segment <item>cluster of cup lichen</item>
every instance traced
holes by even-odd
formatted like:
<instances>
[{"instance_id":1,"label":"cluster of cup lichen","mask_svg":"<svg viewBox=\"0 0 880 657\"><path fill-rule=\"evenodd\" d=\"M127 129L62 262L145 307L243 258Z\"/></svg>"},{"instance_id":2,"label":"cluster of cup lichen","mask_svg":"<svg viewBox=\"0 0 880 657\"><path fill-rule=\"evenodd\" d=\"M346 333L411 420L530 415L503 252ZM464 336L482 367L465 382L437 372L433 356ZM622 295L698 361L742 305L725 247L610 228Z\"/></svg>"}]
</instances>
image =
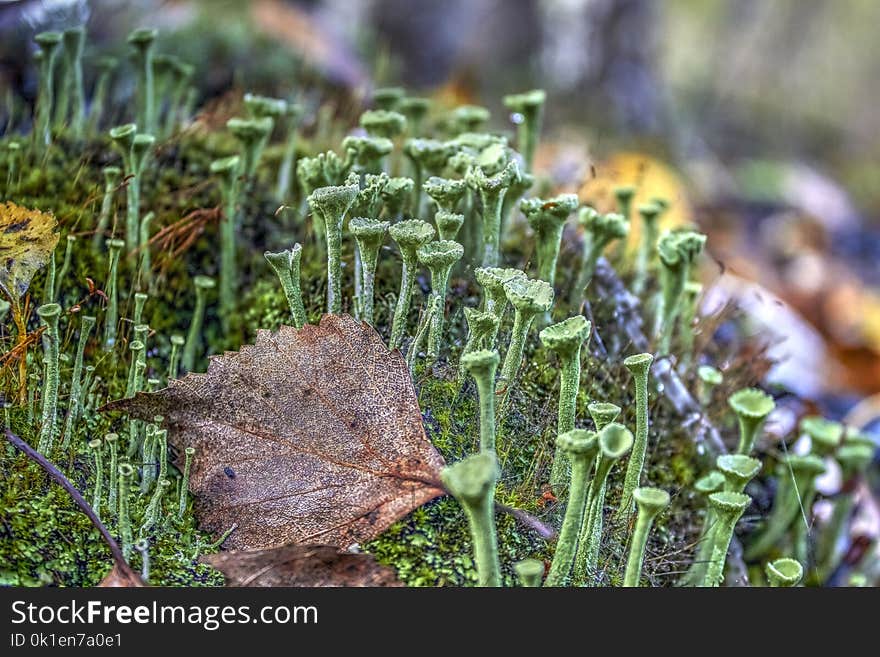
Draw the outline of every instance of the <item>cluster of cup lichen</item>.
<instances>
[{"instance_id":1,"label":"cluster of cup lichen","mask_svg":"<svg viewBox=\"0 0 880 657\"><path fill-rule=\"evenodd\" d=\"M132 32L136 101L129 123L107 125L101 87L90 98L76 88L54 89L58 43L74 43L61 51L66 71L81 70L81 31L39 35L41 86L32 129L2 136L4 199L57 212L67 248L57 278L54 259L29 292L41 324L43 349L27 349L28 382L6 377L11 427L63 463L135 560L153 566L152 581L210 581L194 560L210 543L192 528L184 465L198 454L181 455L182 473L169 465L162 421L109 420L95 411L104 400L150 389L203 365L206 353L238 346L257 329L315 321L322 312L349 312L371 324L406 358L416 384L429 436L451 464L442 477L453 498L433 502L364 547L413 584L514 584L636 585L659 580L682 563L655 559L646 568L645 551L686 554L689 541L698 543L681 584L720 585L737 520L751 502L743 491L762 466L752 455L773 400L758 390L740 390L728 400L741 427L735 454L697 454L679 415L669 411L651 367L657 357L666 375L697 389L703 409L720 401L705 391L722 379L692 352L699 288L691 279L706 238L691 227L660 232L664 199L632 207L636 188L619 187L616 212L600 213L572 193L537 194L553 184L533 168L546 96L537 90L503 99L517 130L513 138L481 107L442 108L395 88L375 89L370 108L334 151L299 129L304 110L292 100L246 94L237 115L213 132L194 119L187 92L192 68L154 51L155 30ZM811 505L823 459L836 458L852 477L866 466L870 453L864 438L811 421L804 426L816 453L780 461L778 498L766 525L745 550L754 562L788 553L797 558L770 561L766 575L772 584L798 583L795 564L830 570L839 558L836 545L852 501L840 500L840 526L830 528L816 557L794 511ZM642 302L638 324L654 354L628 348L615 299L601 299L593 282L601 265L604 277L620 275ZM532 512L560 530L555 544L495 510L495 501ZM93 581L95 574L74 579L69 566L7 578L14 583ZM636 220L641 226L637 257L631 262L619 247ZM43 486L19 475L15 504ZM165 562L175 531L178 575ZM3 467L30 472L8 452ZM179 220L192 207L219 209ZM106 61L104 86L113 83L113 64ZM40 508L62 508L54 492ZM85 162L77 154L90 150L101 155ZM575 248L561 249L567 228ZM54 105L59 94L68 98L63 112ZM693 472L712 469L691 487ZM663 515L672 493L676 514ZM271 247L260 259L257 244Z\"/></svg>"}]
</instances>

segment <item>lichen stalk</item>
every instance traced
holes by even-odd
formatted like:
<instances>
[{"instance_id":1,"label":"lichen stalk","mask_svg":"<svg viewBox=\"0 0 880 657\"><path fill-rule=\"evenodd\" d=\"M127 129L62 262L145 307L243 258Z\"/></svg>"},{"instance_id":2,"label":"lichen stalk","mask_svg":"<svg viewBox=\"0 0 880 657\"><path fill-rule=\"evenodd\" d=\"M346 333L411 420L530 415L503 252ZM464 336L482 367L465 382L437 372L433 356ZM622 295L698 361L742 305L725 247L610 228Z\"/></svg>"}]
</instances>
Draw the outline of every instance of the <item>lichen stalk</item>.
<instances>
[{"instance_id":1,"label":"lichen stalk","mask_svg":"<svg viewBox=\"0 0 880 657\"><path fill-rule=\"evenodd\" d=\"M123 554L126 560L130 559L133 543L133 538L129 510L129 500L131 480L134 474L134 468L126 463L118 465L118 522Z\"/></svg>"},{"instance_id":2,"label":"lichen stalk","mask_svg":"<svg viewBox=\"0 0 880 657\"><path fill-rule=\"evenodd\" d=\"M56 266L54 250L49 257L46 267L47 271L46 275L46 279L43 292L43 304L49 304L54 303L54 292L56 280Z\"/></svg>"},{"instance_id":3,"label":"lichen stalk","mask_svg":"<svg viewBox=\"0 0 880 657\"><path fill-rule=\"evenodd\" d=\"M873 442L869 444L861 444L850 439L837 451L836 457L842 472L841 490L832 498L832 512L818 539L815 552L815 561L819 569L819 581L824 581L838 566L843 556L840 546L846 543L840 539L846 535L856 500L857 483L860 476L873 460L875 448Z\"/></svg>"},{"instance_id":4,"label":"lichen stalk","mask_svg":"<svg viewBox=\"0 0 880 657\"><path fill-rule=\"evenodd\" d=\"M139 531L139 535L143 535L158 523L160 512L162 499L167 489L171 486L171 481L160 475L156 482L154 490L146 509L144 513L144 521Z\"/></svg>"},{"instance_id":5,"label":"lichen stalk","mask_svg":"<svg viewBox=\"0 0 880 657\"><path fill-rule=\"evenodd\" d=\"M362 282L360 292L359 306L361 311L361 318L369 324L374 326L374 297L375 277L379 253L390 225L388 221L381 221L372 218L356 217L350 220L349 229L355 238L361 263L361 274Z\"/></svg>"},{"instance_id":6,"label":"lichen stalk","mask_svg":"<svg viewBox=\"0 0 880 657\"><path fill-rule=\"evenodd\" d=\"M654 203L639 205L638 212L641 218L641 229L639 247L636 257L634 278L632 288L634 294L639 295L644 291L649 274L650 266L657 243L658 234L657 221L662 209Z\"/></svg>"},{"instance_id":7,"label":"lichen stalk","mask_svg":"<svg viewBox=\"0 0 880 657\"><path fill-rule=\"evenodd\" d=\"M505 195L512 182L521 175L515 162L511 161L502 171L490 177L486 175L480 167L475 167L468 176L468 183L479 193L482 205L483 248L482 267L494 267L498 265L500 255L499 250L502 206Z\"/></svg>"},{"instance_id":8,"label":"lichen stalk","mask_svg":"<svg viewBox=\"0 0 880 657\"><path fill-rule=\"evenodd\" d=\"M302 328L306 322L306 315L303 303L300 282L300 266L302 251L302 246L298 242L291 249L276 253L266 251L263 255L279 279L291 313L292 323L295 328Z\"/></svg>"},{"instance_id":9,"label":"lichen stalk","mask_svg":"<svg viewBox=\"0 0 880 657\"><path fill-rule=\"evenodd\" d=\"M34 132L34 143L38 152L42 152L51 142L51 122L53 110L55 93L54 76L58 47L62 37L61 33L49 31L37 34L35 40L41 49L39 53L40 57L39 64L40 70L36 120Z\"/></svg>"},{"instance_id":10,"label":"lichen stalk","mask_svg":"<svg viewBox=\"0 0 880 657\"><path fill-rule=\"evenodd\" d=\"M111 129L109 134L121 154L126 178L126 202L125 245L131 255L138 248L139 238L140 171L145 155L145 147L149 145L144 139L138 140L138 136L149 137L149 135L138 135L136 124L128 124ZM139 142L137 153L134 146Z\"/></svg>"},{"instance_id":11,"label":"lichen stalk","mask_svg":"<svg viewBox=\"0 0 880 657\"><path fill-rule=\"evenodd\" d=\"M481 268L474 269L474 275L477 282L483 289L483 295L481 305L481 310L486 313L494 315L497 321L485 346L488 350L494 348L498 333L508 301L504 286L505 282L514 278L527 279L526 274L521 270L509 268Z\"/></svg>"},{"instance_id":12,"label":"lichen stalk","mask_svg":"<svg viewBox=\"0 0 880 657\"><path fill-rule=\"evenodd\" d=\"M748 455L753 449L760 431L767 417L775 409L775 404L772 398L764 392L754 388L746 388L736 392L729 398L728 403L736 414L738 419L740 440L736 452L740 454Z\"/></svg>"},{"instance_id":13,"label":"lichen stalk","mask_svg":"<svg viewBox=\"0 0 880 657\"><path fill-rule=\"evenodd\" d=\"M137 378L138 365L140 361L140 355L145 351L145 347L144 343L138 340L134 340L128 344L131 355L131 359L128 373L125 397L130 398L134 396L138 391Z\"/></svg>"},{"instance_id":14,"label":"lichen stalk","mask_svg":"<svg viewBox=\"0 0 880 657\"><path fill-rule=\"evenodd\" d=\"M201 275L194 277L196 301L183 351L182 362L185 372L194 371L196 350L201 340L201 331L206 309L207 291L214 288L216 284L213 278Z\"/></svg>"},{"instance_id":15,"label":"lichen stalk","mask_svg":"<svg viewBox=\"0 0 880 657\"><path fill-rule=\"evenodd\" d=\"M82 315L80 319L80 332L75 355L74 366L71 377L71 382L67 415L63 434L62 447L66 449L70 444L73 429L78 419L81 406L82 379L81 379L85 347L92 329L96 323L96 317Z\"/></svg>"},{"instance_id":16,"label":"lichen stalk","mask_svg":"<svg viewBox=\"0 0 880 657\"><path fill-rule=\"evenodd\" d=\"M670 503L670 497L668 493L660 489L643 487L635 489L632 494L638 509L638 513L635 527L631 541L623 583L623 587L637 587L641 578L648 535L656 517Z\"/></svg>"},{"instance_id":17,"label":"lichen stalk","mask_svg":"<svg viewBox=\"0 0 880 657\"><path fill-rule=\"evenodd\" d=\"M708 499L712 506L716 520L716 524L712 534L712 550L702 587L718 587L724 582L724 568L726 563L728 550L734 531L737 522L752 501L750 497L742 493L725 491L711 494Z\"/></svg>"},{"instance_id":18,"label":"lichen stalk","mask_svg":"<svg viewBox=\"0 0 880 657\"><path fill-rule=\"evenodd\" d=\"M498 474L498 466L494 451L485 451L445 468L441 473L441 479L446 487L462 506L467 516L474 545L474 560L477 567L478 585L484 587L497 587L501 585L501 580L494 512L494 489Z\"/></svg>"},{"instance_id":19,"label":"lichen stalk","mask_svg":"<svg viewBox=\"0 0 880 657\"><path fill-rule=\"evenodd\" d=\"M402 261L401 284L392 322L392 328L389 343L389 349L400 348L405 329L415 283L417 268L417 252L419 248L430 241L434 236L434 228L422 220L406 220L392 225L389 230L391 238L398 244Z\"/></svg>"},{"instance_id":20,"label":"lichen stalk","mask_svg":"<svg viewBox=\"0 0 880 657\"><path fill-rule=\"evenodd\" d=\"M503 100L505 106L515 113L515 121L517 125L517 145L523 156L526 172L532 172L534 157L540 134L543 117L543 110L546 98L545 90L536 89L527 92L505 96Z\"/></svg>"},{"instance_id":21,"label":"lichen stalk","mask_svg":"<svg viewBox=\"0 0 880 657\"><path fill-rule=\"evenodd\" d=\"M354 202L359 190L358 185L346 185L325 187L317 189L307 198L313 213L320 213L323 219L327 249L327 313L341 314L342 306L341 255L342 243L342 229L344 218Z\"/></svg>"},{"instance_id":22,"label":"lichen stalk","mask_svg":"<svg viewBox=\"0 0 880 657\"><path fill-rule=\"evenodd\" d=\"M571 307L578 307L586 296L586 290L592 279L599 258L613 240L625 241L629 231L629 223L623 215L613 213L607 214L600 214L590 207L583 207L578 214L578 221L584 230L583 244L581 258L575 284L571 289L569 297L569 303Z\"/></svg>"},{"instance_id":23,"label":"lichen stalk","mask_svg":"<svg viewBox=\"0 0 880 657\"><path fill-rule=\"evenodd\" d=\"M567 219L576 208L579 202L577 195L573 194L566 194L550 199L530 198L521 202L520 207L536 236L536 249L538 268L537 278L547 281L551 286L555 283L556 269L564 226Z\"/></svg>"},{"instance_id":24,"label":"lichen stalk","mask_svg":"<svg viewBox=\"0 0 880 657\"><path fill-rule=\"evenodd\" d=\"M145 583L149 583L150 577L149 542L145 539L140 539L134 544L134 548L140 554L142 566L141 569L141 578Z\"/></svg>"},{"instance_id":25,"label":"lichen stalk","mask_svg":"<svg viewBox=\"0 0 880 657\"><path fill-rule=\"evenodd\" d=\"M650 368L654 359L653 354L643 353L629 357L624 360L624 365L631 373L635 390L636 422L635 438L627 466L625 477L624 487L618 512L618 519L622 520L630 515L633 509L633 495L636 489L640 486L647 448L649 427L648 406L648 381Z\"/></svg>"},{"instance_id":26,"label":"lichen stalk","mask_svg":"<svg viewBox=\"0 0 880 657\"><path fill-rule=\"evenodd\" d=\"M431 305L432 309L428 339L427 356L431 359L437 359L442 345L444 322L444 309L449 277L453 266L464 256L464 250L462 245L450 240L429 243L419 248L417 255L419 261L429 269L431 277L431 296L434 301Z\"/></svg>"},{"instance_id":27,"label":"lichen stalk","mask_svg":"<svg viewBox=\"0 0 880 657\"><path fill-rule=\"evenodd\" d=\"M224 319L224 325L228 325L228 319L234 311L237 291L237 272L235 251L238 197L239 193L239 177L241 170L240 159L237 155L211 162L211 172L219 176L223 208L220 235L221 248L220 253L221 257L219 291L221 315Z\"/></svg>"},{"instance_id":28,"label":"lichen stalk","mask_svg":"<svg viewBox=\"0 0 880 657\"><path fill-rule=\"evenodd\" d=\"M226 126L241 144L241 172L245 180L245 184L248 189L252 186L263 151L274 126L274 121L271 116L263 116L251 119L232 118L227 121Z\"/></svg>"},{"instance_id":29,"label":"lichen stalk","mask_svg":"<svg viewBox=\"0 0 880 657\"><path fill-rule=\"evenodd\" d=\"M92 239L92 249L97 252L99 250L109 223L111 212L113 208L114 197L122 176L122 171L118 167L112 166L107 166L102 169L104 180L104 187L101 206L96 227L95 233Z\"/></svg>"},{"instance_id":30,"label":"lichen stalk","mask_svg":"<svg viewBox=\"0 0 880 657\"><path fill-rule=\"evenodd\" d=\"M60 297L61 287L67 276L71 264L73 248L77 240L76 236L72 235L67 235L65 243L65 250L61 268L58 272L52 294L52 302L56 302L60 301Z\"/></svg>"},{"instance_id":31,"label":"lichen stalk","mask_svg":"<svg viewBox=\"0 0 880 657\"><path fill-rule=\"evenodd\" d=\"M45 455L49 454L53 446L56 434L58 393L60 384L59 361L59 349L60 345L59 330L59 320L62 308L57 304L51 303L40 306L37 310L43 329L42 339L46 379L43 386L42 395L43 400L38 451Z\"/></svg>"},{"instance_id":32,"label":"lichen stalk","mask_svg":"<svg viewBox=\"0 0 880 657\"><path fill-rule=\"evenodd\" d=\"M574 563L577 550L577 543L585 512L591 471L599 450L596 432L574 429L560 434L556 440L556 452L565 454L567 459L571 464L571 470L568 500L552 563L544 585L550 587L565 585Z\"/></svg>"},{"instance_id":33,"label":"lichen stalk","mask_svg":"<svg viewBox=\"0 0 880 657\"><path fill-rule=\"evenodd\" d=\"M94 468L95 482L92 501L92 507L97 515L100 517L100 511L103 495L103 463L102 450L103 442L99 439L94 439L89 441L88 445L94 456Z\"/></svg>"},{"instance_id":34,"label":"lichen stalk","mask_svg":"<svg viewBox=\"0 0 880 657\"><path fill-rule=\"evenodd\" d=\"M460 360L459 377L463 371L462 357L479 349L493 349L490 339L497 329L498 320L492 313L485 313L465 306L464 313L468 329L468 336L464 346L460 355Z\"/></svg>"},{"instance_id":35,"label":"lichen stalk","mask_svg":"<svg viewBox=\"0 0 880 657\"><path fill-rule=\"evenodd\" d=\"M576 405L580 384L581 368L581 348L589 339L593 325L583 315L578 315L546 328L540 332L539 337L545 348L554 352L559 360L560 384L557 419L557 433L560 436L575 429ZM554 455L550 478L550 486L557 494L563 490L568 476L568 464L566 451L557 449Z\"/></svg>"},{"instance_id":36,"label":"lichen stalk","mask_svg":"<svg viewBox=\"0 0 880 657\"><path fill-rule=\"evenodd\" d=\"M302 114L302 109L298 104L288 103L287 108L285 126L287 131L282 159L278 171L278 177L276 189L276 199L280 201L286 200L293 185L294 162L295 162L298 139L297 127L299 118Z\"/></svg>"},{"instance_id":37,"label":"lichen stalk","mask_svg":"<svg viewBox=\"0 0 880 657\"><path fill-rule=\"evenodd\" d=\"M116 512L117 508L118 490L118 434L114 433L108 433L104 439L110 452L108 499L108 505L112 512Z\"/></svg>"},{"instance_id":38,"label":"lichen stalk","mask_svg":"<svg viewBox=\"0 0 880 657\"><path fill-rule=\"evenodd\" d=\"M514 564L514 570L519 580L522 587L531 588L540 587L544 572L544 562L537 559L524 559Z\"/></svg>"},{"instance_id":39,"label":"lichen stalk","mask_svg":"<svg viewBox=\"0 0 880 657\"><path fill-rule=\"evenodd\" d=\"M497 351L479 350L463 356L461 360L462 367L475 379L479 396L480 414L480 452L496 451L495 402L495 377L500 357Z\"/></svg>"},{"instance_id":40,"label":"lichen stalk","mask_svg":"<svg viewBox=\"0 0 880 657\"><path fill-rule=\"evenodd\" d=\"M513 385L521 365L526 341L530 328L536 316L549 310L552 305L554 296L552 287L544 281L513 278L503 284L509 302L513 305L515 313L510 342L503 363L497 390L507 393Z\"/></svg>"},{"instance_id":41,"label":"lichen stalk","mask_svg":"<svg viewBox=\"0 0 880 657\"><path fill-rule=\"evenodd\" d=\"M187 447L184 451L185 457L185 461L180 488L178 510L178 518L182 519L185 513L188 501L188 490L192 464L195 453L195 448L191 447Z\"/></svg>"},{"instance_id":42,"label":"lichen stalk","mask_svg":"<svg viewBox=\"0 0 880 657\"><path fill-rule=\"evenodd\" d=\"M171 349L169 360L169 365L167 375L167 379L169 382L177 378L179 369L181 350L185 343L185 339L181 335L175 334L170 337Z\"/></svg>"},{"instance_id":43,"label":"lichen stalk","mask_svg":"<svg viewBox=\"0 0 880 657\"><path fill-rule=\"evenodd\" d=\"M98 58L96 63L98 70L98 75L90 103L88 127L90 132L94 132L98 129L111 87L112 77L115 70L118 64L116 58L109 56L103 56Z\"/></svg>"},{"instance_id":44,"label":"lichen stalk","mask_svg":"<svg viewBox=\"0 0 880 657\"><path fill-rule=\"evenodd\" d=\"M657 328L658 350L662 356L669 353L672 336L678 315L681 309L680 304L686 283L690 274L691 267L704 247L706 236L692 231L682 231L678 232L666 232L656 244L661 263L660 273L661 289Z\"/></svg>"},{"instance_id":45,"label":"lichen stalk","mask_svg":"<svg viewBox=\"0 0 880 657\"><path fill-rule=\"evenodd\" d=\"M149 298L149 294L138 292L133 295L134 301L134 308L132 316L132 323L136 326L142 324L143 312L146 303Z\"/></svg>"},{"instance_id":46,"label":"lichen stalk","mask_svg":"<svg viewBox=\"0 0 880 657\"><path fill-rule=\"evenodd\" d=\"M140 28L133 31L128 38L128 43L134 47L135 59L137 70L138 123L146 132L154 134L156 130L154 77L153 72L153 45L158 32L154 29L146 28Z\"/></svg>"},{"instance_id":47,"label":"lichen stalk","mask_svg":"<svg viewBox=\"0 0 880 657\"><path fill-rule=\"evenodd\" d=\"M70 100L71 112L70 129L74 138L78 139L82 137L85 126L85 98L83 76L82 59L85 37L85 31L83 27L76 27L63 31L63 42L68 93Z\"/></svg>"},{"instance_id":48,"label":"lichen stalk","mask_svg":"<svg viewBox=\"0 0 880 657\"><path fill-rule=\"evenodd\" d=\"M596 463L596 473L592 479L587 499L586 509L578 538L578 547L573 569L572 580L575 585L581 586L587 583L588 575L595 570L598 560L602 532L604 503L607 480L613 465L632 448L633 440L632 433L623 425L616 423L610 423L599 432L599 457Z\"/></svg>"},{"instance_id":49,"label":"lichen stalk","mask_svg":"<svg viewBox=\"0 0 880 657\"><path fill-rule=\"evenodd\" d=\"M442 312L442 298L431 295L425 303L423 312L418 324L415 334L408 347L406 357L406 362L412 376L415 376L415 361L417 357L426 346L428 342L429 333L432 325L432 319L436 313Z\"/></svg>"}]
</instances>

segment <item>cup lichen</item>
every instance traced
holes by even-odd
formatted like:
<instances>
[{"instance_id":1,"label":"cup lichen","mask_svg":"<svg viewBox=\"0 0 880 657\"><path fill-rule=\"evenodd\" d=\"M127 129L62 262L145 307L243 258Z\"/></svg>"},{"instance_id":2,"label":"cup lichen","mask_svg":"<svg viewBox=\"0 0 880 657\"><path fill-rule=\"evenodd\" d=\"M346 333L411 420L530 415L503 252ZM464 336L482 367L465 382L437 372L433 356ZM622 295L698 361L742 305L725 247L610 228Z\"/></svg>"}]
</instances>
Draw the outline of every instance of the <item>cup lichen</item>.
<instances>
[{"instance_id":1,"label":"cup lichen","mask_svg":"<svg viewBox=\"0 0 880 657\"><path fill-rule=\"evenodd\" d=\"M415 283L417 268L417 255L418 249L432 240L435 233L434 228L426 222L416 219L402 221L392 225L389 229L390 236L398 245L402 261L401 284L400 291L395 308L389 345L389 349L395 349L400 347L405 330Z\"/></svg>"},{"instance_id":2,"label":"cup lichen","mask_svg":"<svg viewBox=\"0 0 880 657\"><path fill-rule=\"evenodd\" d=\"M507 299L514 308L514 321L509 345L505 355L497 390L504 391L505 396L514 384L520 368L529 331L536 316L546 312L552 307L554 296L553 288L546 281L516 277L505 280L503 286Z\"/></svg>"},{"instance_id":3,"label":"cup lichen","mask_svg":"<svg viewBox=\"0 0 880 657\"><path fill-rule=\"evenodd\" d=\"M480 451L495 451L496 447L495 416L495 393L494 386L496 373L500 358L497 351L484 349L467 353L461 357L461 365L476 381L479 398L480 418Z\"/></svg>"},{"instance_id":4,"label":"cup lichen","mask_svg":"<svg viewBox=\"0 0 880 657\"><path fill-rule=\"evenodd\" d=\"M335 314L342 313L342 262L341 258L342 246L342 228L345 217L360 191L357 185L347 184L340 186L331 186L315 189L307 198L313 214L319 214L323 221L327 251L327 312Z\"/></svg>"},{"instance_id":5,"label":"cup lichen","mask_svg":"<svg viewBox=\"0 0 880 657\"><path fill-rule=\"evenodd\" d=\"M538 335L544 347L555 353L559 362L560 384L557 418L557 434L561 436L575 429L576 405L580 385L581 371L581 347L588 342L592 329L592 323L580 314L545 328ZM567 478L567 464L565 450L556 450L551 468L550 484L553 491L560 491L564 488Z\"/></svg>"},{"instance_id":6,"label":"cup lichen","mask_svg":"<svg viewBox=\"0 0 880 657\"><path fill-rule=\"evenodd\" d=\"M531 198L523 200L520 204L520 208L536 236L536 250L538 270L537 277L548 282L552 286L555 282L556 270L563 230L566 221L580 203L576 194L564 194L550 199Z\"/></svg>"},{"instance_id":7,"label":"cup lichen","mask_svg":"<svg viewBox=\"0 0 880 657\"><path fill-rule=\"evenodd\" d=\"M438 359L442 344L444 325L444 309L449 277L453 266L463 257L464 251L462 245L454 241L448 240L441 240L428 243L420 247L417 252L418 261L429 269L431 278L431 297L437 300L434 304L440 311L431 312L427 354L430 359Z\"/></svg>"},{"instance_id":8,"label":"cup lichen","mask_svg":"<svg viewBox=\"0 0 880 657\"><path fill-rule=\"evenodd\" d=\"M353 217L349 223L349 229L356 241L361 264L361 282L358 303L361 318L369 324L374 325L374 299L375 277L379 253L390 225L389 222L372 218L360 217Z\"/></svg>"},{"instance_id":9,"label":"cup lichen","mask_svg":"<svg viewBox=\"0 0 880 657\"><path fill-rule=\"evenodd\" d=\"M290 249L278 253L264 252L264 257L279 279L291 313L292 325L296 328L302 328L306 322L306 316L302 298L300 282L300 264L302 252L302 246L297 243Z\"/></svg>"},{"instance_id":10,"label":"cup lichen","mask_svg":"<svg viewBox=\"0 0 880 657\"><path fill-rule=\"evenodd\" d=\"M803 567L800 562L792 558L782 557L766 564L765 569L765 573L770 586L773 587L794 587L800 582L803 576Z\"/></svg>"},{"instance_id":11,"label":"cup lichen","mask_svg":"<svg viewBox=\"0 0 880 657\"><path fill-rule=\"evenodd\" d=\"M615 463L629 452L633 443L633 435L624 425L613 422L604 427L598 434L599 454L594 475L588 493L586 510L579 533L577 553L574 564L572 579L575 585L582 586L587 584L589 576L594 572L597 565L602 534L604 503L608 477Z\"/></svg>"},{"instance_id":12,"label":"cup lichen","mask_svg":"<svg viewBox=\"0 0 880 657\"><path fill-rule=\"evenodd\" d=\"M441 473L442 482L452 495L457 499L464 509L468 519L474 546L474 559L477 569L479 587L497 587L501 585L501 580L494 512L494 490L498 475L498 465L494 451L490 450L481 452L444 469Z\"/></svg>"},{"instance_id":13,"label":"cup lichen","mask_svg":"<svg viewBox=\"0 0 880 657\"><path fill-rule=\"evenodd\" d=\"M762 391L755 388L745 388L734 393L728 400L728 404L736 414L738 419L740 440L736 451L740 454L749 455L754 448L758 434L767 417L775 409L775 403L771 397Z\"/></svg>"},{"instance_id":14,"label":"cup lichen","mask_svg":"<svg viewBox=\"0 0 880 657\"><path fill-rule=\"evenodd\" d=\"M568 500L551 567L545 582L545 586L563 586L566 582L573 566L577 551L578 539L586 511L587 495L590 482L590 473L599 451L599 441L595 432L579 429L573 429L557 435L556 444L557 453L562 453L571 466Z\"/></svg>"},{"instance_id":15,"label":"cup lichen","mask_svg":"<svg viewBox=\"0 0 880 657\"><path fill-rule=\"evenodd\" d=\"M649 427L648 404L648 382L650 369L654 359L653 355L649 353L642 353L627 357L624 361L624 365L632 375L635 391L636 425L634 444L628 462L625 477L624 487L618 512L618 519L622 520L630 515L632 511L632 497L637 487L641 486L641 480L647 449Z\"/></svg>"}]
</instances>

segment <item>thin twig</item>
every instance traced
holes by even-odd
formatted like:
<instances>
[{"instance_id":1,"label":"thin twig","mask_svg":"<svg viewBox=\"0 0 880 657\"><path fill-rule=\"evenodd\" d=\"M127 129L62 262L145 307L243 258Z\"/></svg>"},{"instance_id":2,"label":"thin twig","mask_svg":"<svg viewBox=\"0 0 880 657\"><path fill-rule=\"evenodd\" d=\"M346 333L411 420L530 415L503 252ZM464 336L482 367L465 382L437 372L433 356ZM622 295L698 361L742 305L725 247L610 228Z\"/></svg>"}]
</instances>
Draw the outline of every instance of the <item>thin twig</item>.
<instances>
[{"instance_id":1,"label":"thin twig","mask_svg":"<svg viewBox=\"0 0 880 657\"><path fill-rule=\"evenodd\" d=\"M526 527L533 530L542 538L549 540L556 539L557 531L534 516L525 511L496 502L495 507L496 511L500 511L509 515Z\"/></svg>"}]
</instances>

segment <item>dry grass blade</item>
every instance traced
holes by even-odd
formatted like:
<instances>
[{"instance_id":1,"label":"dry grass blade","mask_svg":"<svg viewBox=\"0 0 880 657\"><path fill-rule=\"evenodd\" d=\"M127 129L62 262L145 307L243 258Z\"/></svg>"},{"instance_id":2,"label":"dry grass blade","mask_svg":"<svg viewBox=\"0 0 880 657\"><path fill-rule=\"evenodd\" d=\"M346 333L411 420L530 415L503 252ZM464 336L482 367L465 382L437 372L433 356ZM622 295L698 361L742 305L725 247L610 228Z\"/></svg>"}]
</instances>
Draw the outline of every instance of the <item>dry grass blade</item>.
<instances>
[{"instance_id":1,"label":"dry grass blade","mask_svg":"<svg viewBox=\"0 0 880 657\"><path fill-rule=\"evenodd\" d=\"M177 221L159 230L149 241L150 246L159 249L168 263L179 258L189 250L208 225L214 223L219 223L222 215L220 206L210 208L200 208L190 212Z\"/></svg>"}]
</instances>

